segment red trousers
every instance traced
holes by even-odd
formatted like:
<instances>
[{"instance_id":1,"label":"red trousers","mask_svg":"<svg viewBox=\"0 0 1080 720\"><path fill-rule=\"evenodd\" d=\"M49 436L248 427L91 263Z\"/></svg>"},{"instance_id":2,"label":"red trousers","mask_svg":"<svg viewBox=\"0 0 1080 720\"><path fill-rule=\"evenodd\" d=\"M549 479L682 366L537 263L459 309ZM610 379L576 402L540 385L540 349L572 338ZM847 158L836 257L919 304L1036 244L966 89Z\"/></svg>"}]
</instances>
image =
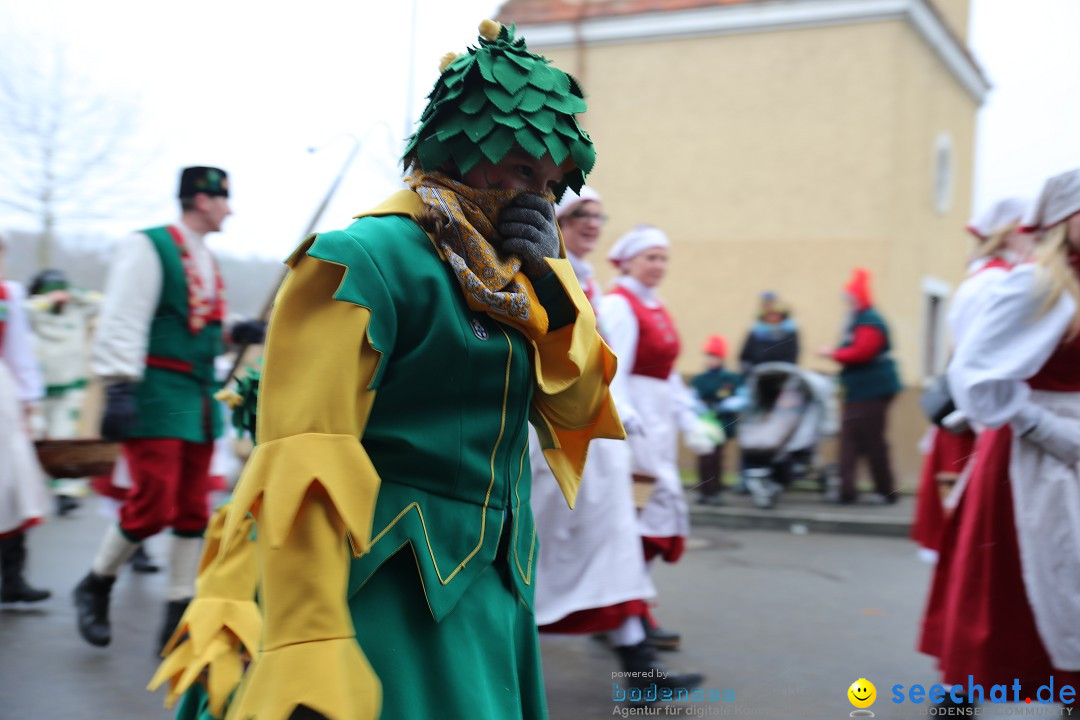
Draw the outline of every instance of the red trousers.
<instances>
[{"instance_id":1,"label":"red trousers","mask_svg":"<svg viewBox=\"0 0 1080 720\"><path fill-rule=\"evenodd\" d=\"M122 450L134 483L120 510L120 529L133 539L144 539L170 527L178 534L195 536L204 533L209 517L209 494L211 487L209 471L214 443L194 443L172 438L140 438L123 441Z\"/></svg>"}]
</instances>

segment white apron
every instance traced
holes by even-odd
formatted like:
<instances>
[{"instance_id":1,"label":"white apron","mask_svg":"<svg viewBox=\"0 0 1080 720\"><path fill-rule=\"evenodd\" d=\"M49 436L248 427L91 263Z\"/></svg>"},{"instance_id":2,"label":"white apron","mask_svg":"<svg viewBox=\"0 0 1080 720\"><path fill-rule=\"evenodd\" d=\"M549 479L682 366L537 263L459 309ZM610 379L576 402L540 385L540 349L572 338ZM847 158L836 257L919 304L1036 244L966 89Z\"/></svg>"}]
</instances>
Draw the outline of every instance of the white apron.
<instances>
[{"instance_id":1,"label":"white apron","mask_svg":"<svg viewBox=\"0 0 1080 720\"><path fill-rule=\"evenodd\" d=\"M662 537L688 536L690 530L689 513L678 469L679 428L676 421L682 408L669 380L631 374L628 390L638 416L643 419L644 434L627 437L632 451L632 472L656 477L656 484L648 502L639 515L638 528L641 536Z\"/></svg>"},{"instance_id":2,"label":"white apron","mask_svg":"<svg viewBox=\"0 0 1080 720\"><path fill-rule=\"evenodd\" d=\"M629 449L623 441L600 439L591 441L575 508L570 509L543 456L535 432L530 427L530 458L533 481L531 502L540 545L537 567L537 581L534 607L537 625L552 624L577 611L606 607L624 602L655 597L655 589L646 571L630 488Z\"/></svg>"},{"instance_id":3,"label":"white apron","mask_svg":"<svg viewBox=\"0 0 1080 720\"><path fill-rule=\"evenodd\" d=\"M14 378L6 364L0 360L0 533L16 530L29 520L45 517L49 506L44 473L39 464L32 443L25 430L22 405Z\"/></svg>"},{"instance_id":4,"label":"white apron","mask_svg":"<svg viewBox=\"0 0 1080 720\"><path fill-rule=\"evenodd\" d=\"M1010 462L1010 479L1024 585L1039 633L1053 666L1065 670L1080 670L1080 466L1067 466L1050 454L1014 434ZM1031 401L1058 415L1080 419L1080 392L1067 393L1032 390Z\"/></svg>"}]
</instances>

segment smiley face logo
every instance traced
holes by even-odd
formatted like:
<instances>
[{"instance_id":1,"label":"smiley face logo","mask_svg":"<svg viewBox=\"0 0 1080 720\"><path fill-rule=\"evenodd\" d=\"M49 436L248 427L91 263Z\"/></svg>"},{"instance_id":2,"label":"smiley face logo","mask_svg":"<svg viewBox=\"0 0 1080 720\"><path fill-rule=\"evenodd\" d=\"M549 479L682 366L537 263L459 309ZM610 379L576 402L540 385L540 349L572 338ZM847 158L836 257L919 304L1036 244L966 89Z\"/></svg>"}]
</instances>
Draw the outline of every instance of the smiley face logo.
<instances>
[{"instance_id":1,"label":"smiley face logo","mask_svg":"<svg viewBox=\"0 0 1080 720\"><path fill-rule=\"evenodd\" d=\"M872 683L864 678L860 678L851 685L848 689L847 695L849 700L854 707L862 709L870 707L874 702L876 698L876 688Z\"/></svg>"}]
</instances>

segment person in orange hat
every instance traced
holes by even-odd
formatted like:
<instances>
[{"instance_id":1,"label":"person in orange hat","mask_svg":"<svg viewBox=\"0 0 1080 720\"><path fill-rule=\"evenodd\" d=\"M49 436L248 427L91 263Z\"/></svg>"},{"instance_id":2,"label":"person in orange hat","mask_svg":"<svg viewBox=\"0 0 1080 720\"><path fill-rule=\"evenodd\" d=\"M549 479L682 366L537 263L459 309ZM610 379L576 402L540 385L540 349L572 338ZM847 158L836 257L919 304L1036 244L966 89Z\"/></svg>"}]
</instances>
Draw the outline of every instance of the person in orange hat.
<instances>
[{"instance_id":1,"label":"person in orange hat","mask_svg":"<svg viewBox=\"0 0 1080 720\"><path fill-rule=\"evenodd\" d=\"M895 483L886 440L886 421L888 408L892 400L902 387L895 362L890 354L891 346L889 331L884 319L873 306L869 271L857 267L844 289L844 295L850 309L850 316L839 347L819 350L820 355L843 365L838 378L845 394L841 428L839 471L841 482L839 496L833 499L841 504L851 504L857 500L856 471L858 457L866 455L875 488L884 503L896 503Z\"/></svg>"},{"instance_id":2,"label":"person in orange hat","mask_svg":"<svg viewBox=\"0 0 1080 720\"><path fill-rule=\"evenodd\" d=\"M716 418L724 430L725 441L717 446L710 452L698 455L699 504L718 506L724 504L721 494L723 488L724 466L723 458L728 438L734 437L737 414L732 408L732 402L737 399L736 395L742 386L742 375L726 369L725 364L728 353L727 339L720 335L711 335L703 346L706 370L691 379L690 383L702 403Z\"/></svg>"}]
</instances>

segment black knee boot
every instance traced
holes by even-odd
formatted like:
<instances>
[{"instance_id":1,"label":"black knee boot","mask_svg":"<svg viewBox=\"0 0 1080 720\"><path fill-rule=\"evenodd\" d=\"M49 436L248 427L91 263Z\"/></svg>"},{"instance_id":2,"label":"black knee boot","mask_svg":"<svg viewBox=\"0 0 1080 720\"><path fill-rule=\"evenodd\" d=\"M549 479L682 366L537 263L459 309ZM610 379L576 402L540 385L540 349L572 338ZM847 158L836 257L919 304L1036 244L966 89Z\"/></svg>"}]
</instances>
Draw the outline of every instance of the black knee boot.
<instances>
[{"instance_id":1,"label":"black knee boot","mask_svg":"<svg viewBox=\"0 0 1080 720\"><path fill-rule=\"evenodd\" d=\"M701 685L705 677L698 673L682 673L669 669L659 661L656 649L645 640L635 646L619 646L615 648L625 672L634 673L629 682L631 687L643 688L653 683L659 688L682 689L691 689Z\"/></svg>"},{"instance_id":2,"label":"black knee boot","mask_svg":"<svg viewBox=\"0 0 1080 720\"><path fill-rule=\"evenodd\" d=\"M24 573L27 553L25 543L25 533L21 532L0 541L0 602L6 603L19 602L39 602L51 597L51 591L34 588L27 583L24 577Z\"/></svg>"},{"instance_id":3,"label":"black knee boot","mask_svg":"<svg viewBox=\"0 0 1080 720\"><path fill-rule=\"evenodd\" d=\"M162 652L174 633L182 618L191 600L190 599L168 601L165 608L165 615L163 624L159 634L159 639L158 654Z\"/></svg>"},{"instance_id":4,"label":"black knee boot","mask_svg":"<svg viewBox=\"0 0 1080 720\"><path fill-rule=\"evenodd\" d=\"M111 629L109 619L109 607L111 591L116 577L100 576L91 571L82 579L73 592L73 598L77 614L77 624L80 635L89 643L96 646L107 646L111 641Z\"/></svg>"}]
</instances>

